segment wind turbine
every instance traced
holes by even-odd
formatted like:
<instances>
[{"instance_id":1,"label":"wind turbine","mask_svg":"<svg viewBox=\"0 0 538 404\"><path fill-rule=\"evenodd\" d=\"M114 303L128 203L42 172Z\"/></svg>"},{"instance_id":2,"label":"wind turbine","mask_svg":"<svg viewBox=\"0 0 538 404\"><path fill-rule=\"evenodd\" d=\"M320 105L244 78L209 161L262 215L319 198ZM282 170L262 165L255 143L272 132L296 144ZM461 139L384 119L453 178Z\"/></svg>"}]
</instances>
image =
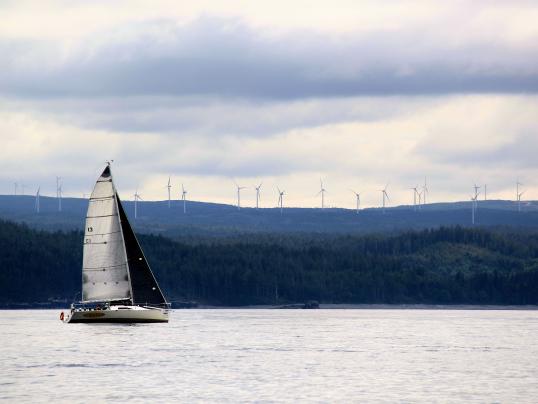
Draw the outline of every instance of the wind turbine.
<instances>
[{"instance_id":1,"label":"wind turbine","mask_svg":"<svg viewBox=\"0 0 538 404\"><path fill-rule=\"evenodd\" d=\"M488 200L487 199L487 184L484 184L484 201Z\"/></svg>"},{"instance_id":2,"label":"wind turbine","mask_svg":"<svg viewBox=\"0 0 538 404\"><path fill-rule=\"evenodd\" d=\"M423 192L423 204L426 205L426 198L427 194L429 191L427 185L427 180L425 176L424 178L424 182L423 189L422 194Z\"/></svg>"},{"instance_id":3,"label":"wind turbine","mask_svg":"<svg viewBox=\"0 0 538 404\"><path fill-rule=\"evenodd\" d=\"M143 200L138 193L138 189L136 189L134 196L134 207L135 219L137 219L137 204L139 200Z\"/></svg>"},{"instance_id":4,"label":"wind turbine","mask_svg":"<svg viewBox=\"0 0 538 404\"><path fill-rule=\"evenodd\" d=\"M316 196L321 194L321 207L323 210L325 206L324 201L324 196L327 191L323 186L323 183L321 177L320 179L320 190L316 195Z\"/></svg>"},{"instance_id":5,"label":"wind turbine","mask_svg":"<svg viewBox=\"0 0 538 404\"><path fill-rule=\"evenodd\" d=\"M383 215L385 212L386 201L390 201L390 199L387 192L386 191L388 187L389 184L387 182L387 185L383 188L385 189L380 190L382 193L382 201Z\"/></svg>"},{"instance_id":6,"label":"wind turbine","mask_svg":"<svg viewBox=\"0 0 538 404\"><path fill-rule=\"evenodd\" d=\"M61 177L57 176L56 179L56 189L58 204L58 211L61 212L62 210L62 190Z\"/></svg>"},{"instance_id":7,"label":"wind turbine","mask_svg":"<svg viewBox=\"0 0 538 404\"><path fill-rule=\"evenodd\" d=\"M263 183L262 181L258 186L255 187L256 193L256 209L260 208L259 207L259 204L260 190Z\"/></svg>"},{"instance_id":8,"label":"wind turbine","mask_svg":"<svg viewBox=\"0 0 538 404\"><path fill-rule=\"evenodd\" d=\"M280 205L281 215L283 212L283 196L285 192L280 190L277 186L278 194L279 194L278 203L279 207Z\"/></svg>"},{"instance_id":9,"label":"wind turbine","mask_svg":"<svg viewBox=\"0 0 538 404\"><path fill-rule=\"evenodd\" d=\"M237 189L237 207L239 211L241 207L240 202L240 191L243 189L245 189L245 187L242 187L240 186L234 181L235 184Z\"/></svg>"},{"instance_id":10,"label":"wind turbine","mask_svg":"<svg viewBox=\"0 0 538 404\"><path fill-rule=\"evenodd\" d=\"M21 185L21 191L22 189L21 195L25 195L25 190L26 186L23 182Z\"/></svg>"},{"instance_id":11,"label":"wind turbine","mask_svg":"<svg viewBox=\"0 0 538 404\"><path fill-rule=\"evenodd\" d=\"M168 208L170 208L171 204L171 180L169 175L167 186L166 187L168 191Z\"/></svg>"},{"instance_id":12,"label":"wind turbine","mask_svg":"<svg viewBox=\"0 0 538 404\"><path fill-rule=\"evenodd\" d=\"M481 193L477 190L481 187L477 187L475 184L474 186L474 190L475 192L473 197L473 195L471 196L472 208L472 222L473 226L475 224L475 220L477 205L477 201L478 195Z\"/></svg>"},{"instance_id":13,"label":"wind turbine","mask_svg":"<svg viewBox=\"0 0 538 404\"><path fill-rule=\"evenodd\" d=\"M519 187L524 184L519 182L519 179L517 179L516 182L516 199L518 206L518 211L521 211L521 197L524 193L526 191L524 191L520 193L519 191Z\"/></svg>"},{"instance_id":14,"label":"wind turbine","mask_svg":"<svg viewBox=\"0 0 538 404\"><path fill-rule=\"evenodd\" d=\"M476 209L477 207L478 202L477 198L480 192L479 191L479 190L481 187L474 184L473 188L474 188L475 207Z\"/></svg>"},{"instance_id":15,"label":"wind turbine","mask_svg":"<svg viewBox=\"0 0 538 404\"><path fill-rule=\"evenodd\" d=\"M356 191L352 190L351 191L356 197L356 212L358 215L360 208L360 196L362 192L357 193Z\"/></svg>"},{"instance_id":16,"label":"wind turbine","mask_svg":"<svg viewBox=\"0 0 538 404\"><path fill-rule=\"evenodd\" d=\"M38 187L35 198L35 209L36 213L40 213L40 187Z\"/></svg>"},{"instance_id":17,"label":"wind turbine","mask_svg":"<svg viewBox=\"0 0 538 404\"><path fill-rule=\"evenodd\" d=\"M518 210L520 213L521 209L521 199L522 195L526 192L524 191L523 191L518 194Z\"/></svg>"},{"instance_id":18,"label":"wind turbine","mask_svg":"<svg viewBox=\"0 0 538 404\"><path fill-rule=\"evenodd\" d=\"M418 203L420 206L420 194L418 190L418 185L414 187L409 188L414 191L413 196L413 206L415 212L417 209L417 194L419 197Z\"/></svg>"},{"instance_id":19,"label":"wind turbine","mask_svg":"<svg viewBox=\"0 0 538 404\"><path fill-rule=\"evenodd\" d=\"M18 183L16 182L14 182L14 193L15 197L17 195L18 187Z\"/></svg>"},{"instance_id":20,"label":"wind turbine","mask_svg":"<svg viewBox=\"0 0 538 404\"><path fill-rule=\"evenodd\" d=\"M181 184L181 187L182 191L181 196L183 204L183 212L185 215L186 211L186 198L187 190L185 189L183 184Z\"/></svg>"}]
</instances>

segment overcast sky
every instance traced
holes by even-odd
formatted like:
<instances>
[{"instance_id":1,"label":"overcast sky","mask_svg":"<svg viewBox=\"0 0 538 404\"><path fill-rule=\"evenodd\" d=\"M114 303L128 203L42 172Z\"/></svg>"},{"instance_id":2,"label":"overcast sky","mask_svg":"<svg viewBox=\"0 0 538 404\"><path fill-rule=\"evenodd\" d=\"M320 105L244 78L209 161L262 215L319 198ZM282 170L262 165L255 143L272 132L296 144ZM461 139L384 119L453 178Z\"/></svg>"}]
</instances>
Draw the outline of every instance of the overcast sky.
<instances>
[{"instance_id":1,"label":"overcast sky","mask_svg":"<svg viewBox=\"0 0 538 404\"><path fill-rule=\"evenodd\" d=\"M43 194L55 194L55 176L62 176L66 196L88 195L106 159L114 159L114 174L122 198L131 200L136 188L145 200L165 198L168 175L171 179L175 198L183 182L191 199L229 203L235 200L234 180L246 188L241 196L245 205L254 205L254 185L262 181L262 206L276 206L277 186L286 191L285 204L308 207L319 205L319 180L323 178L329 206L354 207L354 197L350 190L362 191L364 206L379 206L381 190L387 183L392 205L412 203L412 187L428 180L430 202L468 199L474 183L487 185L490 198L514 199L516 177L525 184L526 198L538 198L538 4L534 1L322 1L209 1L205 2L141 1L6 1L0 0L0 194L14 193L14 183L25 184L27 195L40 186Z\"/></svg>"}]
</instances>

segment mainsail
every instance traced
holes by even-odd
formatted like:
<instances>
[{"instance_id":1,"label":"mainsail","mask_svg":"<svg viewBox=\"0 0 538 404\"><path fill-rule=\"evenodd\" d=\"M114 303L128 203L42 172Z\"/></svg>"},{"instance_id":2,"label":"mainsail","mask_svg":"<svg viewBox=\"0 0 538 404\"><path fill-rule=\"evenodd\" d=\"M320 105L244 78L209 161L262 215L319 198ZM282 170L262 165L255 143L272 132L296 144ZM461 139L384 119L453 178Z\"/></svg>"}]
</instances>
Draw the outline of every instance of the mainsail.
<instances>
[{"instance_id":1,"label":"mainsail","mask_svg":"<svg viewBox=\"0 0 538 404\"><path fill-rule=\"evenodd\" d=\"M125 248L119 216L117 197L109 165L107 166L97 181L89 201L84 239L82 282L82 301L88 301L131 299L131 292Z\"/></svg>"}]
</instances>

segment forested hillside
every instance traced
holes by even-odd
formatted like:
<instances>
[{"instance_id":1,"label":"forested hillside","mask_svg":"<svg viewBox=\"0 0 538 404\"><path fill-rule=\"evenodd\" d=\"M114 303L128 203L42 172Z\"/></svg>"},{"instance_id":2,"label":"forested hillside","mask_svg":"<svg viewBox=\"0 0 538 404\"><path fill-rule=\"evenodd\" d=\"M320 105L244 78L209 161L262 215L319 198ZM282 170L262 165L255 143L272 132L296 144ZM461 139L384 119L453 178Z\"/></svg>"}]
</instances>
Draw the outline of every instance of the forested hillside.
<instances>
[{"instance_id":1,"label":"forested hillside","mask_svg":"<svg viewBox=\"0 0 538 404\"><path fill-rule=\"evenodd\" d=\"M538 304L538 234L520 234L507 230L499 231L451 227L405 233L392 236L280 235L239 236L232 239L182 242L149 235L139 237L148 259L165 293L170 300L193 300L201 303L226 305L277 304L315 300L325 303L357 303ZM82 234L78 232L52 233L33 230L23 225L0 221L0 303L42 302L54 297L72 300L80 289L82 244Z\"/></svg>"}]
</instances>

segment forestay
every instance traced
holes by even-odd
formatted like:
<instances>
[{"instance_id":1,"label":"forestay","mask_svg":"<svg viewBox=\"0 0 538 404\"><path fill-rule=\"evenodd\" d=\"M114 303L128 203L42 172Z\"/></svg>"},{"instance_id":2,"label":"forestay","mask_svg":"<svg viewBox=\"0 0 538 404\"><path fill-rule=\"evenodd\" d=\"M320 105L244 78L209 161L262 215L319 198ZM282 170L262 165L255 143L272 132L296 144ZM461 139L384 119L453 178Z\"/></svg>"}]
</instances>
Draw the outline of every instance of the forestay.
<instances>
[{"instance_id":1,"label":"forestay","mask_svg":"<svg viewBox=\"0 0 538 404\"><path fill-rule=\"evenodd\" d=\"M127 259L123 241L115 189L112 179L110 168L107 166L97 181L89 201L86 222L84 241L82 281L83 301L112 300L131 299L131 294L127 264Z\"/></svg>"}]
</instances>

